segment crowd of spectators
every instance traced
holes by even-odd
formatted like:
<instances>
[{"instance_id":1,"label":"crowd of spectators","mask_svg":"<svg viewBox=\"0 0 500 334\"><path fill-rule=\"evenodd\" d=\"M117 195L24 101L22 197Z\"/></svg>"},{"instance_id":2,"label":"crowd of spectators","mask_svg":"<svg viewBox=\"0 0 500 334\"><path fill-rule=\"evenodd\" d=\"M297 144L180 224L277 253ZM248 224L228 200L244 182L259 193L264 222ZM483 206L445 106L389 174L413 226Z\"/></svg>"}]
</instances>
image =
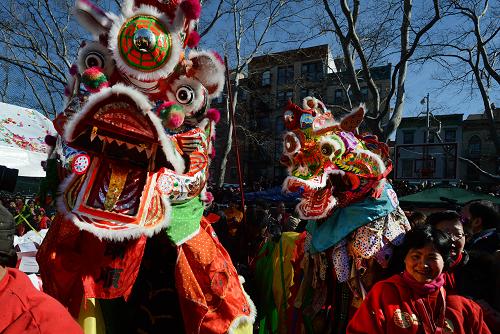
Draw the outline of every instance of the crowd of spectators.
<instances>
[{"instance_id":1,"label":"crowd of spectators","mask_svg":"<svg viewBox=\"0 0 500 334\"><path fill-rule=\"evenodd\" d=\"M16 225L16 235L21 236L31 230L39 231L42 229L46 229L50 227L55 211L54 207L45 205L46 206L41 206L35 195L31 196L24 196L20 194L2 193L4 194L0 194L0 202L14 217Z\"/></svg>"}]
</instances>

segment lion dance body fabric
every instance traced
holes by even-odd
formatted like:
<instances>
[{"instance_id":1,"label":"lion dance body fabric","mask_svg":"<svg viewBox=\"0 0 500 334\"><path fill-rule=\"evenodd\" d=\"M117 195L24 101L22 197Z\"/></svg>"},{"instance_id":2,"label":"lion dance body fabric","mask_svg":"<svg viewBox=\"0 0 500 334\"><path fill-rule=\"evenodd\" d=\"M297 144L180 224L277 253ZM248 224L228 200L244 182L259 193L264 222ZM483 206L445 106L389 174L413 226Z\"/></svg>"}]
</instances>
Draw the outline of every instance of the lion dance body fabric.
<instances>
[{"instance_id":1,"label":"lion dance body fabric","mask_svg":"<svg viewBox=\"0 0 500 334\"><path fill-rule=\"evenodd\" d=\"M350 315L363 299L368 290L387 266L395 245L399 245L410 226L398 203L397 196L386 178L392 168L387 145L378 141L375 136L358 134L358 128L364 117L364 107L360 106L340 120L336 120L322 102L313 97L306 97L302 107L289 102L284 114L285 131L281 161L288 169L288 175L283 184L284 191L292 192L301 191L301 198L295 209L301 218L309 221L304 234L292 236L296 239L292 258L279 261L281 268L275 270L274 281L283 282L274 288L274 303L278 312L279 326L273 325L274 310L259 313L260 328L267 326L267 331L285 333L314 333L341 332L346 326ZM276 247L284 247L285 241L281 239ZM273 270L266 267L263 271Z\"/></svg>"},{"instance_id":2,"label":"lion dance body fabric","mask_svg":"<svg viewBox=\"0 0 500 334\"><path fill-rule=\"evenodd\" d=\"M227 253L218 240L207 218L203 217L204 206L213 197L205 190L219 112L209 108L211 99L221 94L224 84L224 63L216 52L191 50L198 44L199 37L194 28L202 9L198 0L125 0L119 14L107 13L88 0L77 0L74 13L81 24L93 34L94 41L82 41L77 62L71 69L66 89L67 101L65 109L54 122L59 134L51 157L61 181L57 200L58 214L38 254L38 259L45 290L67 306L75 317L88 313L90 307L101 306L106 329L112 328L106 318L107 300L148 299L167 291L165 303L178 303L184 322L183 331L187 333L250 333L256 312ZM153 306L148 312L151 323L166 318L182 323L175 313L155 315ZM162 287L159 277L171 282ZM170 259L162 254L170 247ZM169 262L171 271L161 271ZM141 295L140 287L151 289ZM119 321L127 321L125 312Z\"/></svg>"}]
</instances>

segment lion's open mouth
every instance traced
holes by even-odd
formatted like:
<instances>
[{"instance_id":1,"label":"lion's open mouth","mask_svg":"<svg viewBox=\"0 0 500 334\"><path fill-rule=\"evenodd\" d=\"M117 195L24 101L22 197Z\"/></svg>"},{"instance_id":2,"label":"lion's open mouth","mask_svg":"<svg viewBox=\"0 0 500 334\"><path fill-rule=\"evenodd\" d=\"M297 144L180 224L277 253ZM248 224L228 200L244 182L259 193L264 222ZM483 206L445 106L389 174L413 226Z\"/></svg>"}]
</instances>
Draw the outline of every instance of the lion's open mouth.
<instances>
[{"instance_id":1,"label":"lion's open mouth","mask_svg":"<svg viewBox=\"0 0 500 334\"><path fill-rule=\"evenodd\" d=\"M91 156L91 165L87 178L91 178L87 183L88 187L81 191L85 191L83 204L94 209L135 216L142 201L149 173L157 172L161 167L170 166L163 151L159 137L159 131L151 119L139 108L138 103L126 94L113 94L100 99L78 119L72 122L73 130L67 137L71 140L71 146L84 151Z\"/></svg>"},{"instance_id":2,"label":"lion's open mouth","mask_svg":"<svg viewBox=\"0 0 500 334\"><path fill-rule=\"evenodd\" d=\"M284 188L288 191L295 192L302 188L301 200L296 208L302 219L319 219L327 216L336 203L336 199L332 195L332 186L322 180L322 176L317 177L307 181L294 177L288 177L285 181Z\"/></svg>"}]
</instances>

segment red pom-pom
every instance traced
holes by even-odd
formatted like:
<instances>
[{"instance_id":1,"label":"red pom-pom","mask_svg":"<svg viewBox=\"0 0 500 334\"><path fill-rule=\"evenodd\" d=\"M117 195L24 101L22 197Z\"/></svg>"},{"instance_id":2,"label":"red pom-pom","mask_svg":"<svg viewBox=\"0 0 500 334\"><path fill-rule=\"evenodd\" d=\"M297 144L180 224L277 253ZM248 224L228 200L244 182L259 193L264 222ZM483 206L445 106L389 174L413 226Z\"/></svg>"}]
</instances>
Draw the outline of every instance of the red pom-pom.
<instances>
[{"instance_id":1,"label":"red pom-pom","mask_svg":"<svg viewBox=\"0 0 500 334\"><path fill-rule=\"evenodd\" d=\"M201 11L201 6L199 0L184 0L180 5L180 6L183 11L185 15L187 20L196 20L200 17Z\"/></svg>"},{"instance_id":2,"label":"red pom-pom","mask_svg":"<svg viewBox=\"0 0 500 334\"><path fill-rule=\"evenodd\" d=\"M198 45L201 38L197 31L192 31L189 35L187 42L188 47L193 48L194 48Z\"/></svg>"},{"instance_id":3,"label":"red pom-pom","mask_svg":"<svg viewBox=\"0 0 500 334\"><path fill-rule=\"evenodd\" d=\"M47 145L53 147L55 146L57 141L57 137L50 135L46 135L44 140Z\"/></svg>"},{"instance_id":4,"label":"red pom-pom","mask_svg":"<svg viewBox=\"0 0 500 334\"><path fill-rule=\"evenodd\" d=\"M212 53L216 58L217 59L218 59L221 64L224 65L224 61L221 55L218 53L214 51L212 51Z\"/></svg>"},{"instance_id":5,"label":"red pom-pom","mask_svg":"<svg viewBox=\"0 0 500 334\"><path fill-rule=\"evenodd\" d=\"M220 119L220 113L217 109L213 108L212 108L208 110L206 116L208 118L216 123L218 123Z\"/></svg>"}]
</instances>

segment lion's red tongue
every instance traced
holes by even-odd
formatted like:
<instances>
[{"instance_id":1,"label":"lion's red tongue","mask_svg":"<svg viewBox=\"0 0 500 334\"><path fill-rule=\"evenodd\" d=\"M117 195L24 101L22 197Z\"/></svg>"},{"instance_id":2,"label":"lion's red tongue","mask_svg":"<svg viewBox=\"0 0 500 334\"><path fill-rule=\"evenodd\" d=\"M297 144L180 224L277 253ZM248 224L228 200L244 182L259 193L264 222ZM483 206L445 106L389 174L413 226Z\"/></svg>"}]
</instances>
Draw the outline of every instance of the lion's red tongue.
<instances>
[{"instance_id":1,"label":"lion's red tongue","mask_svg":"<svg viewBox=\"0 0 500 334\"><path fill-rule=\"evenodd\" d=\"M106 211L130 215L132 216L136 214L139 206L142 193L146 182L147 172L129 165L124 165L123 162L118 162L110 160L103 160L98 168L98 172L94 181L87 203L89 206Z\"/></svg>"}]
</instances>

